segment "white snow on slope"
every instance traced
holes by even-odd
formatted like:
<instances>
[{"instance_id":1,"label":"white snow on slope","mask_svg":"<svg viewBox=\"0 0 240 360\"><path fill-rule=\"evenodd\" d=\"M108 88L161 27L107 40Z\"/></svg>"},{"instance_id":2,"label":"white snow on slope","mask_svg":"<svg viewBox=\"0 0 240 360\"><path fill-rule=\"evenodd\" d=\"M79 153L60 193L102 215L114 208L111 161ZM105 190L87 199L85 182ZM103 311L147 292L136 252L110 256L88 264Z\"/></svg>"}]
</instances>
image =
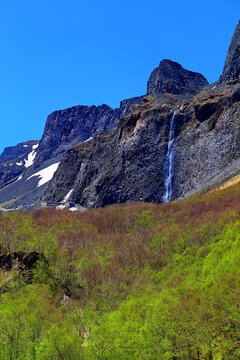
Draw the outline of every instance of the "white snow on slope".
<instances>
[{"instance_id":1,"label":"white snow on slope","mask_svg":"<svg viewBox=\"0 0 240 360\"><path fill-rule=\"evenodd\" d=\"M86 140L82 142L85 143L91 140L92 139L94 138L92 137L91 137Z\"/></svg>"},{"instance_id":2,"label":"white snow on slope","mask_svg":"<svg viewBox=\"0 0 240 360\"><path fill-rule=\"evenodd\" d=\"M68 199L69 199L71 194L73 190L74 189L71 189L64 198L63 201L64 202L68 201Z\"/></svg>"},{"instance_id":3,"label":"white snow on slope","mask_svg":"<svg viewBox=\"0 0 240 360\"><path fill-rule=\"evenodd\" d=\"M21 166L23 163L21 160L20 162L16 162L17 167L18 166Z\"/></svg>"},{"instance_id":4,"label":"white snow on slope","mask_svg":"<svg viewBox=\"0 0 240 360\"><path fill-rule=\"evenodd\" d=\"M43 169L36 173L30 176L27 180L31 178L36 176L40 177L39 181L38 186L39 187L52 179L53 176L58 167L60 162L53 164L44 169Z\"/></svg>"},{"instance_id":5,"label":"white snow on slope","mask_svg":"<svg viewBox=\"0 0 240 360\"><path fill-rule=\"evenodd\" d=\"M23 175L22 174L17 178L16 182L22 179Z\"/></svg>"},{"instance_id":6,"label":"white snow on slope","mask_svg":"<svg viewBox=\"0 0 240 360\"><path fill-rule=\"evenodd\" d=\"M61 204L56 207L57 210L61 210L67 207L66 206L66 205Z\"/></svg>"},{"instance_id":7,"label":"white snow on slope","mask_svg":"<svg viewBox=\"0 0 240 360\"><path fill-rule=\"evenodd\" d=\"M36 151L34 150L40 145L38 144L32 146L32 151L28 154L28 158L23 160L25 161L25 164L24 166L27 168L32 165L36 155Z\"/></svg>"},{"instance_id":8,"label":"white snow on slope","mask_svg":"<svg viewBox=\"0 0 240 360\"><path fill-rule=\"evenodd\" d=\"M80 210L76 207L71 207L70 209L69 207L69 211L73 212L78 211Z\"/></svg>"}]
</instances>

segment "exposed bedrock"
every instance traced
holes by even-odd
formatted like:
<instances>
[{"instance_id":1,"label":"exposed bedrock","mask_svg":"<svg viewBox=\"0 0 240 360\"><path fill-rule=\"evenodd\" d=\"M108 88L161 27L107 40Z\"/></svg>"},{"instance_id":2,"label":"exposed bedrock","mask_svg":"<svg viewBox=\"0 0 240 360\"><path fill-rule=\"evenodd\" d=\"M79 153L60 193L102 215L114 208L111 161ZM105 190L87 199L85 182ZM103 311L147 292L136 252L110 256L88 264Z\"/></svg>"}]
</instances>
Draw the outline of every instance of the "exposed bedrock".
<instances>
[{"instance_id":1,"label":"exposed bedrock","mask_svg":"<svg viewBox=\"0 0 240 360\"><path fill-rule=\"evenodd\" d=\"M122 119L117 129L110 131L72 149L66 153L45 195L45 199L61 201L71 189L72 191L70 199L87 207L98 207L117 202L142 200L152 202L161 202L164 190L164 164L166 156L170 123L175 106L174 104L161 104L152 106L152 99L139 106L134 113L129 114ZM173 181L173 198L182 197L190 191L198 191L207 186L207 181L214 177L221 182L226 174L221 178L221 172L228 165L240 157L240 129L239 125L240 113L240 84L236 85L218 88L210 88L190 100L180 103L176 112L173 166L174 170Z\"/></svg>"},{"instance_id":2,"label":"exposed bedrock","mask_svg":"<svg viewBox=\"0 0 240 360\"><path fill-rule=\"evenodd\" d=\"M224 67L222 76L220 77L220 81L223 82L228 82L237 79L239 79L240 75L240 20L236 28L229 48Z\"/></svg>"},{"instance_id":3,"label":"exposed bedrock","mask_svg":"<svg viewBox=\"0 0 240 360\"><path fill-rule=\"evenodd\" d=\"M183 99L184 98L190 97L202 90L208 83L204 76L199 73L194 72L184 69L181 65L176 62L169 60L164 59L160 63L158 68L154 69L148 81L147 88L147 95L154 95L162 93L171 93L176 95L180 95Z\"/></svg>"}]
</instances>

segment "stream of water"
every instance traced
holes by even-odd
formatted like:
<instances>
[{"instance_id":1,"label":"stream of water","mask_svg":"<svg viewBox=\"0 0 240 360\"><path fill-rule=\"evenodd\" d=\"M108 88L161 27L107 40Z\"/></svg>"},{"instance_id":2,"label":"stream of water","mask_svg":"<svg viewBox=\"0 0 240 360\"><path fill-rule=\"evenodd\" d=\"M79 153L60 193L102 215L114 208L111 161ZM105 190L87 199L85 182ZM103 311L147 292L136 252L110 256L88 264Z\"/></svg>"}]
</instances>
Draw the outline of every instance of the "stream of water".
<instances>
[{"instance_id":1,"label":"stream of water","mask_svg":"<svg viewBox=\"0 0 240 360\"><path fill-rule=\"evenodd\" d=\"M165 174L164 189L163 202L166 203L170 201L172 197L172 188L173 168L173 151L174 133L175 115L175 111L174 113L171 120L169 136L168 143L168 149L164 169L165 167Z\"/></svg>"}]
</instances>

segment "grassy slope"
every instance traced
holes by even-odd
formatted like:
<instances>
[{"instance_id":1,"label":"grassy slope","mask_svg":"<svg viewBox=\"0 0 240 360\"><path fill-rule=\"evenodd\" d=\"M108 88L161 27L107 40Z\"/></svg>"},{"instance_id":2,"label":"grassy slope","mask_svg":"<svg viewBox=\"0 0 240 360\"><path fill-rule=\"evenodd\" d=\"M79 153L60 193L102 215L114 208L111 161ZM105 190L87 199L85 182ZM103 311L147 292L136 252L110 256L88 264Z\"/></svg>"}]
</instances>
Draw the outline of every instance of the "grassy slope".
<instances>
[{"instance_id":1,"label":"grassy slope","mask_svg":"<svg viewBox=\"0 0 240 360\"><path fill-rule=\"evenodd\" d=\"M240 353L240 186L237 184L226 189L194 196L183 201L167 204L128 203L75 214L51 209L27 213L11 213L0 216L1 254L20 249L28 251L37 250L44 253L50 264L39 263L29 284L29 278L15 268L8 272L2 270L0 277L1 300L0 309L0 359L133 359L240 359ZM88 335L85 341L80 335Z\"/></svg>"}]
</instances>

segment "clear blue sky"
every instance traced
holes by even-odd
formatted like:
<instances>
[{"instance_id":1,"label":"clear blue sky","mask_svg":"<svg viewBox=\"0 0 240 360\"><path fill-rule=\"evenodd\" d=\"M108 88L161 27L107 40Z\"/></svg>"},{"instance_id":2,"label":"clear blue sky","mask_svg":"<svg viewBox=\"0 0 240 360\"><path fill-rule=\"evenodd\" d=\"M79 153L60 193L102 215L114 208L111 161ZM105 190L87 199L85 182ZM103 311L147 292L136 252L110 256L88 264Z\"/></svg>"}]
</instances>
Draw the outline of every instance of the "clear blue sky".
<instances>
[{"instance_id":1,"label":"clear blue sky","mask_svg":"<svg viewBox=\"0 0 240 360\"><path fill-rule=\"evenodd\" d=\"M53 111L76 105L98 105L104 103L116 108L122 99L144 94L146 90L146 83L151 72L163 58L169 58L180 63L189 70L200 72L211 82L217 80L221 73L232 35L240 17L240 0L203 0L199 1L177 0L137 0L91 0L0 0L0 34L1 54L0 58L1 84L0 97L1 101L0 112L1 126L0 137L0 152L7 146L14 145L22 141L41 138L47 115Z\"/></svg>"}]
</instances>

